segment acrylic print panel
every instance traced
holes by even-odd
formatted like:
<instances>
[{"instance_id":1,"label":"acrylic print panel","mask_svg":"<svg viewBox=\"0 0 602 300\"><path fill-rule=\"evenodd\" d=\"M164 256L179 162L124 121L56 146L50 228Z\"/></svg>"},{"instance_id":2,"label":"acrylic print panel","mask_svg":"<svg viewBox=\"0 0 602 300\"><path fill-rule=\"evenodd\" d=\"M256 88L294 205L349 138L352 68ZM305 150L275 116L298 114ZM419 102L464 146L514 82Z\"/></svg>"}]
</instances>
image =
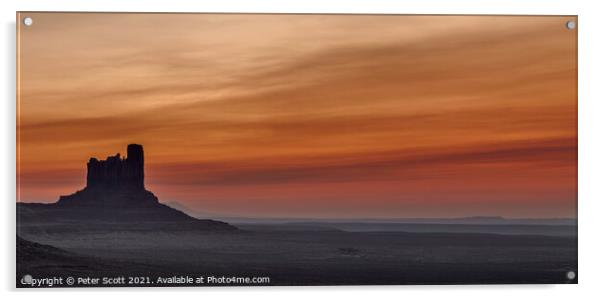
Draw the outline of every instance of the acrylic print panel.
<instances>
[{"instance_id":1,"label":"acrylic print panel","mask_svg":"<svg viewBox=\"0 0 602 300\"><path fill-rule=\"evenodd\" d=\"M577 16L497 16L81 13L22 13L18 14L18 112L17 286L24 287L291 285L577 283Z\"/></svg>"}]
</instances>

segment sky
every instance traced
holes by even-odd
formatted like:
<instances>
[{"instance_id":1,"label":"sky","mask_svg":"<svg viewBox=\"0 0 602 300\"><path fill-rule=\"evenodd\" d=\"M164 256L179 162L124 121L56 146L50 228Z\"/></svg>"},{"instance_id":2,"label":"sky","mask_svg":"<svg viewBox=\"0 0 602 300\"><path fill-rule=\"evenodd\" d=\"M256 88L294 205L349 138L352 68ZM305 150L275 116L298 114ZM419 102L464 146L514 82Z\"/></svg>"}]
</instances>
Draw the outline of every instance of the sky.
<instances>
[{"instance_id":1,"label":"sky","mask_svg":"<svg viewBox=\"0 0 602 300\"><path fill-rule=\"evenodd\" d=\"M18 202L52 202L85 186L86 163L90 157L102 158L124 152L128 143L141 143L145 150L146 187L164 202L174 201L197 211L220 215L258 217L367 218L497 216L516 218L577 217L577 30L566 30L565 23L575 17L463 16L167 14L27 13L34 25L18 27Z\"/></svg>"}]
</instances>

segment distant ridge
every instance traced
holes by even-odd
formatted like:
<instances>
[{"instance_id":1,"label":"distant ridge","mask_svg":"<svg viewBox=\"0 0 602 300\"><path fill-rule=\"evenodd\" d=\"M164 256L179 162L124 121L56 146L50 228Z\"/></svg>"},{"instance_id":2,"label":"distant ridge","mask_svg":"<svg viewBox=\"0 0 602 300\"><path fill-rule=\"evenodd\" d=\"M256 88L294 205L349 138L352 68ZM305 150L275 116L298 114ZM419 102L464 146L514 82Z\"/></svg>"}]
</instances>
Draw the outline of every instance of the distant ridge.
<instances>
[{"instance_id":1,"label":"distant ridge","mask_svg":"<svg viewBox=\"0 0 602 300\"><path fill-rule=\"evenodd\" d=\"M357 223L403 223L426 224L464 224L487 225L564 225L577 226L577 219L571 218L508 218L500 216L473 216L449 218L298 218L268 217L264 218L258 217L249 217L233 215L224 215L196 210L178 202L174 201L164 203L175 209L182 211L191 216L199 218L209 218L223 221L234 224L252 224L256 223L271 224L300 223L348 223L352 222Z\"/></svg>"},{"instance_id":2,"label":"distant ridge","mask_svg":"<svg viewBox=\"0 0 602 300\"><path fill-rule=\"evenodd\" d=\"M287 223L373 223L426 224L463 224L486 225L558 225L577 226L577 220L569 218L493 218L473 218L469 217L463 218L258 218L236 217L215 215L210 217L214 219L222 220L234 224L241 223L270 223L274 224Z\"/></svg>"}]
</instances>

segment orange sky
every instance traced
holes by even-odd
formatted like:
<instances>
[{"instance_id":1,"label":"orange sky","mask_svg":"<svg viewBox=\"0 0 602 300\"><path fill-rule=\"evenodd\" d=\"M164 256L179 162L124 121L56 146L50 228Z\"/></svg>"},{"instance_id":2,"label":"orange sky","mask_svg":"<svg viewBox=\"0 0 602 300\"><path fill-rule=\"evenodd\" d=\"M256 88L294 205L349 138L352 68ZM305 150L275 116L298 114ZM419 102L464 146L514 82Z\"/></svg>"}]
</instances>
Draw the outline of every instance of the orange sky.
<instances>
[{"instance_id":1,"label":"orange sky","mask_svg":"<svg viewBox=\"0 0 602 300\"><path fill-rule=\"evenodd\" d=\"M160 14L100 14L26 13L35 20L32 27L19 26L19 167L19 201L52 202L85 186L85 164L90 156L102 158L125 150L127 143L139 143L145 146L147 185L163 202L176 201L198 210L216 214L264 217L446 217L478 215L500 215L510 217L576 217L577 190L577 97L576 31L563 27L569 17L310 15Z\"/></svg>"}]
</instances>

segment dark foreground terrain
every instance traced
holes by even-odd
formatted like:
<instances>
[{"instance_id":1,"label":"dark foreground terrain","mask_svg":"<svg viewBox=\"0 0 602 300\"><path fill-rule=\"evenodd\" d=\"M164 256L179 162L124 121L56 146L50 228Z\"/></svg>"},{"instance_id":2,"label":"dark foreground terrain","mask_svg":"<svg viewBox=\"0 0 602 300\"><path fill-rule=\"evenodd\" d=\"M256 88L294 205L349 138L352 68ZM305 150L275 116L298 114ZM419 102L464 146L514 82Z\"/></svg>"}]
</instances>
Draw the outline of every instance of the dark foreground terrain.
<instances>
[{"instance_id":1,"label":"dark foreground terrain","mask_svg":"<svg viewBox=\"0 0 602 300\"><path fill-rule=\"evenodd\" d=\"M106 224L90 225L84 228L62 224L44 224L43 226L31 225L18 227L17 268L17 286L23 286L21 279L26 275L36 278L54 277L95 278L125 278L125 284L119 281L106 284L76 283L72 286L258 285L330 285L353 284L472 284L501 283L576 283L577 279L567 280L567 271L577 271L577 240L575 235L519 235L466 232L421 232L371 231L353 232L326 226L240 225L241 230L232 232L174 231L168 229L148 228L117 229L104 230ZM242 281L201 283L175 282L180 276L201 277L259 277L257 282L246 283ZM157 278L179 276L166 283Z\"/></svg>"}]
</instances>

